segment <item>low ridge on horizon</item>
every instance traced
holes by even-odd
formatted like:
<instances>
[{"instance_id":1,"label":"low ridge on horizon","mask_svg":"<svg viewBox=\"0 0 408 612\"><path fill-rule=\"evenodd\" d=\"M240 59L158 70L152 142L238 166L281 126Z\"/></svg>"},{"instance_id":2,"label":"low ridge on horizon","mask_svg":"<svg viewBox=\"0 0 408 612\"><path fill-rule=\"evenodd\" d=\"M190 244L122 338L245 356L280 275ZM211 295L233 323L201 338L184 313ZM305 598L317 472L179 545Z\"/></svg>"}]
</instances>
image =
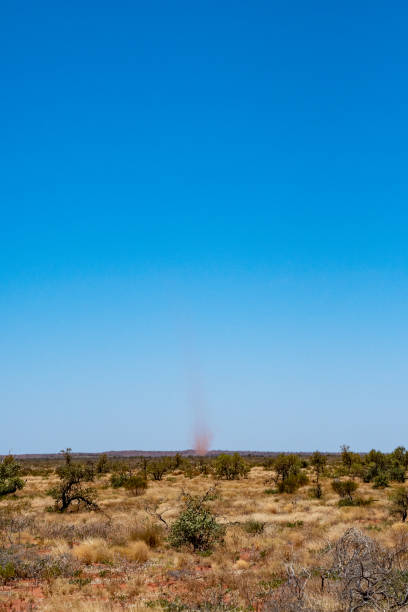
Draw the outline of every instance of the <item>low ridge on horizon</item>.
<instances>
[{"instance_id":1,"label":"low ridge on horizon","mask_svg":"<svg viewBox=\"0 0 408 612\"><path fill-rule=\"evenodd\" d=\"M89 451L71 451L72 457L94 457L105 454L112 457L147 457L174 456L178 454L185 456L214 456L222 454L232 454L237 453L241 455L264 456L272 456L282 454L311 455L314 451L306 450L276 450L270 451L248 450L212 449L201 455L192 448L188 449L180 450L131 450ZM17 453L8 453L18 458L55 458L63 455L60 450L59 452ZM341 451L324 451L326 455L338 455ZM3 453L0 458L8 455ZM364 454L365 450L360 453Z\"/></svg>"}]
</instances>

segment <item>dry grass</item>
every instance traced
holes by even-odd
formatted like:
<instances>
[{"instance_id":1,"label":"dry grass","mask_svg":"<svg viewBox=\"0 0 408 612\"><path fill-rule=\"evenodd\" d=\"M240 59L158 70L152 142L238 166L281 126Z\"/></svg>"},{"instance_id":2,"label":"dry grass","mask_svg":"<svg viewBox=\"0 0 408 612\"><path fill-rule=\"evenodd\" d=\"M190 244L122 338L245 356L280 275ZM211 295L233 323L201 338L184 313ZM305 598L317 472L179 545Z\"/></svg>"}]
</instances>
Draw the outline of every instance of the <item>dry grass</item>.
<instances>
[{"instance_id":1,"label":"dry grass","mask_svg":"<svg viewBox=\"0 0 408 612\"><path fill-rule=\"evenodd\" d=\"M143 563L147 561L149 557L149 548L145 542L140 540L141 541L130 541L127 545L123 546L119 546L115 547L115 551L126 558L129 561L135 561L141 563Z\"/></svg>"},{"instance_id":2,"label":"dry grass","mask_svg":"<svg viewBox=\"0 0 408 612\"><path fill-rule=\"evenodd\" d=\"M256 466L244 481L220 482L217 488L218 494L208 505L226 527L224 542L217 545L210 556L201 556L186 549L173 550L167 542L165 525L157 518L159 514L170 524L182 507L181 491L195 495L202 494L214 483L211 477L198 476L190 479L179 472L160 482L150 482L145 496L133 497L121 489L114 490L107 486L108 476L96 481L99 502L103 513L68 513L64 515L47 513L46 508L51 504L44 492L56 481L54 477L28 476L27 485L14 499L2 501L0 512L10 508L10 513L23 517L20 530L13 534L1 533L3 545L10 539L14 546L26 547L52 556L71 555L79 562L80 570L71 578L52 576L46 581L30 584L12 580L0 593L0 610L29 610L93 612L105 612L123 609L132 610L162 609L163 602L178 602L187 609L199 606L214 610L256 609L262 594L269 590L276 595L289 563L298 568L306 567L315 571L307 586L309 608L316 611L333 612L341 609L332 591L321 593L318 570L324 560L324 552L351 526L357 527L382 544L390 547L408 543L408 528L389 516L389 490L373 490L369 484L360 484L359 496L375 498L370 507L339 507L329 481L323 481L323 496L322 500L310 499L307 486L293 495L265 493L268 473ZM261 532L244 527L254 521L265 524ZM284 603L280 609L291 609ZM22 510L17 512L20 503Z\"/></svg>"},{"instance_id":3,"label":"dry grass","mask_svg":"<svg viewBox=\"0 0 408 612\"><path fill-rule=\"evenodd\" d=\"M108 545L106 541L100 538L90 538L73 547L73 555L80 561L88 565L94 563L108 563L113 561L114 557L114 552Z\"/></svg>"},{"instance_id":4,"label":"dry grass","mask_svg":"<svg viewBox=\"0 0 408 612\"><path fill-rule=\"evenodd\" d=\"M160 526L149 521L141 525L136 525L130 529L129 537L131 540L142 541L146 543L148 547L152 548L156 548L162 543L163 537L163 530Z\"/></svg>"}]
</instances>

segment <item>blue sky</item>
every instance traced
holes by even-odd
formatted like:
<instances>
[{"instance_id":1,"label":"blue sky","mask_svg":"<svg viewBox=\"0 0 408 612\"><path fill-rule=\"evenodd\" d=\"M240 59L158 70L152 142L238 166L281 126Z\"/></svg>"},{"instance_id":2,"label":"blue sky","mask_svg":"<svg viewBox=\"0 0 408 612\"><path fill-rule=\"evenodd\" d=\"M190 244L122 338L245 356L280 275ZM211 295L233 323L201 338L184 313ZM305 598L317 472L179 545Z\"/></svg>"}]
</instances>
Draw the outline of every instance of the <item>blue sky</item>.
<instances>
[{"instance_id":1,"label":"blue sky","mask_svg":"<svg viewBox=\"0 0 408 612\"><path fill-rule=\"evenodd\" d=\"M66 445L78 450L190 448L195 419L204 419L213 433L212 448L275 450L336 450L344 442L359 450L407 445L408 294L407 49L406 41L407 5L402 2L214 2L3 2L0 27L2 136L0 146L0 403L1 407L0 452L57 451Z\"/></svg>"}]
</instances>

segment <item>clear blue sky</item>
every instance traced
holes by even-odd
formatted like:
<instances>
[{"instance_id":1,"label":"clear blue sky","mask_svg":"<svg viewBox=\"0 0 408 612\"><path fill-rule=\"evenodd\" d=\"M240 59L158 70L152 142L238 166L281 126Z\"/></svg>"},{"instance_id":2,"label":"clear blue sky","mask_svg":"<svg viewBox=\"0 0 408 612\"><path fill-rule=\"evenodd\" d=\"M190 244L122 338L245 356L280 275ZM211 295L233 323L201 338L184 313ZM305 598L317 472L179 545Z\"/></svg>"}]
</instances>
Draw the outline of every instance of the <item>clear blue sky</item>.
<instances>
[{"instance_id":1,"label":"clear blue sky","mask_svg":"<svg viewBox=\"0 0 408 612\"><path fill-rule=\"evenodd\" d=\"M0 403L1 407L0 452L57 451L65 445L77 450L191 448L193 422L201 410L213 434L212 448L282 450L336 450L344 442L359 450L407 445L408 341L408 159L407 4L403 2L274 1L28 2L5 0L0 21L1 84L0 197Z\"/></svg>"}]
</instances>

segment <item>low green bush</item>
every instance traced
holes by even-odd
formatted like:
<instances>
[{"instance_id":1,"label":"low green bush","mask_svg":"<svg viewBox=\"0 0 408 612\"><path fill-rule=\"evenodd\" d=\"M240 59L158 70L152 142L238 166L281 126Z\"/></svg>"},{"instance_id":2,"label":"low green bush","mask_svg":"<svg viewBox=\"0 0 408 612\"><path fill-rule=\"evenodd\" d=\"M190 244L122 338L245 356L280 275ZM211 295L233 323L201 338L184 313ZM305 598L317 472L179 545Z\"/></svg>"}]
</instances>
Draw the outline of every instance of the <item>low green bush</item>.
<instances>
[{"instance_id":1,"label":"low green bush","mask_svg":"<svg viewBox=\"0 0 408 612\"><path fill-rule=\"evenodd\" d=\"M235 480L247 476L250 469L249 465L244 460L238 453L234 453L233 455L221 454L215 459L215 473L218 478L229 480Z\"/></svg>"},{"instance_id":2,"label":"low green bush","mask_svg":"<svg viewBox=\"0 0 408 612\"><path fill-rule=\"evenodd\" d=\"M20 477L21 471L21 467L19 463L17 463L12 455L8 455L0 461L0 497L4 496L11 493L14 493L18 490L23 488L25 483Z\"/></svg>"},{"instance_id":3,"label":"low green bush","mask_svg":"<svg viewBox=\"0 0 408 612\"><path fill-rule=\"evenodd\" d=\"M262 533L264 531L265 523L255 520L249 520L243 524L243 528L248 534L255 535Z\"/></svg>"},{"instance_id":4,"label":"low green bush","mask_svg":"<svg viewBox=\"0 0 408 612\"><path fill-rule=\"evenodd\" d=\"M373 480L373 488L377 489L382 488L386 488L389 486L389 482L387 474L383 472L380 472Z\"/></svg>"},{"instance_id":5,"label":"low green bush","mask_svg":"<svg viewBox=\"0 0 408 612\"><path fill-rule=\"evenodd\" d=\"M345 498L343 498L339 500L338 505L340 507L361 506L368 506L372 504L374 500L371 498L365 498L357 497L353 499Z\"/></svg>"},{"instance_id":6,"label":"low green bush","mask_svg":"<svg viewBox=\"0 0 408 612\"><path fill-rule=\"evenodd\" d=\"M354 492L358 489L358 484L353 480L348 479L346 480L339 480L335 479L337 480L332 481L331 485L333 490L342 498L348 499L348 501L352 501Z\"/></svg>"},{"instance_id":7,"label":"low green bush","mask_svg":"<svg viewBox=\"0 0 408 612\"><path fill-rule=\"evenodd\" d=\"M210 550L214 544L222 539L225 532L225 528L217 522L216 518L205 503L208 499L209 492L203 497L199 497L188 495L186 496L183 510L173 524L171 525L168 540L170 545L176 548L185 545L192 547L193 551L201 551Z\"/></svg>"}]
</instances>

